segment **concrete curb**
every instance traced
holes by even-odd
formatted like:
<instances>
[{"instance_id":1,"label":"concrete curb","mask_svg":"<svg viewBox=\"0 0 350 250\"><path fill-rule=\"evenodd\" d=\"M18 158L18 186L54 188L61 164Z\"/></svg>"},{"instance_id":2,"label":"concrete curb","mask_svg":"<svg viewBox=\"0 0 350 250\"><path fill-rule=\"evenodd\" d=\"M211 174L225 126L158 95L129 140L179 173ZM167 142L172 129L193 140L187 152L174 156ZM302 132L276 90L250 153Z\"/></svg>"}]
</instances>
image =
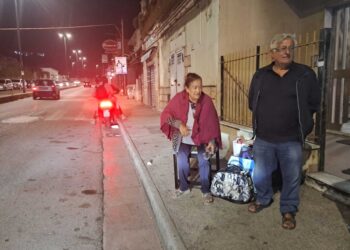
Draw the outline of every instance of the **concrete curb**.
<instances>
[{"instance_id":1,"label":"concrete curb","mask_svg":"<svg viewBox=\"0 0 350 250\"><path fill-rule=\"evenodd\" d=\"M122 136L126 144L128 150L134 162L134 165L145 190L152 208L161 236L163 245L165 249L178 250L186 249L185 245L163 202L160 195L149 174L144 163L143 162L140 155L121 121L118 120Z\"/></svg>"},{"instance_id":2,"label":"concrete curb","mask_svg":"<svg viewBox=\"0 0 350 250\"><path fill-rule=\"evenodd\" d=\"M28 92L26 93L19 93L11 95L5 96L0 96L0 104L3 103L5 103L29 97L32 97L32 92ZM68 89L79 87L81 86L71 86L73 87L69 87L61 88L60 91L62 91Z\"/></svg>"},{"instance_id":3,"label":"concrete curb","mask_svg":"<svg viewBox=\"0 0 350 250\"><path fill-rule=\"evenodd\" d=\"M31 92L27 92L29 93L18 94L6 96L0 97L0 103L5 103L25 98L33 96Z\"/></svg>"},{"instance_id":4,"label":"concrete curb","mask_svg":"<svg viewBox=\"0 0 350 250\"><path fill-rule=\"evenodd\" d=\"M306 176L305 184L309 186L322 193L326 197L331 200L341 203L347 206L350 206L350 196L344 192L335 188L330 185L329 185L322 181L318 180L313 177L309 176Z\"/></svg>"}]
</instances>

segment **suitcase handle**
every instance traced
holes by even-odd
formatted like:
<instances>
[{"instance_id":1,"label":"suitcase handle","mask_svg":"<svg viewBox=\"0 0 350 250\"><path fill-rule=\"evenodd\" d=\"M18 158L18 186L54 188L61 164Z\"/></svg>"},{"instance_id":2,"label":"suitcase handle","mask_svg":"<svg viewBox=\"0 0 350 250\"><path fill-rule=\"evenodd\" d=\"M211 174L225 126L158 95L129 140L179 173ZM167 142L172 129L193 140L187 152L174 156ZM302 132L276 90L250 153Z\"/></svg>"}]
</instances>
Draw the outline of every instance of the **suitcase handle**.
<instances>
[{"instance_id":1,"label":"suitcase handle","mask_svg":"<svg viewBox=\"0 0 350 250\"><path fill-rule=\"evenodd\" d=\"M241 167L236 165L229 165L226 167L227 168L219 171L224 172L237 173L241 173L242 171Z\"/></svg>"}]
</instances>

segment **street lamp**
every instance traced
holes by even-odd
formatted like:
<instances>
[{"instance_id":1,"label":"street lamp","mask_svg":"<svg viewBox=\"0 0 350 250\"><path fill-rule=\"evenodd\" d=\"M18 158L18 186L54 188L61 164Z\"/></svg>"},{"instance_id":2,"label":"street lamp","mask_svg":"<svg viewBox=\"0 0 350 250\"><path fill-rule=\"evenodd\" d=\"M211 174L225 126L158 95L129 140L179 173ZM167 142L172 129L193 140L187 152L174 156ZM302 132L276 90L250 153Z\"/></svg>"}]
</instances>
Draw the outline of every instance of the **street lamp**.
<instances>
[{"instance_id":1,"label":"street lamp","mask_svg":"<svg viewBox=\"0 0 350 250\"><path fill-rule=\"evenodd\" d=\"M81 62L81 73L83 73L84 67L84 65L87 65L83 63L88 59L85 57L86 56L82 57L79 57L79 59Z\"/></svg>"},{"instance_id":2,"label":"street lamp","mask_svg":"<svg viewBox=\"0 0 350 250\"><path fill-rule=\"evenodd\" d=\"M116 30L119 34L121 38L121 48L122 52L121 55L122 57L126 56L124 54L124 22L122 18L121 21L121 31L116 24L115 26L114 24L114 26ZM123 81L122 83L123 93L126 93L126 74L123 74L122 77Z\"/></svg>"},{"instance_id":3,"label":"street lamp","mask_svg":"<svg viewBox=\"0 0 350 250\"><path fill-rule=\"evenodd\" d=\"M15 14L16 18L17 34L17 39L19 54L20 59L20 63L21 79L24 79L24 69L22 53L21 42L21 38L19 26L19 22L18 5L17 0L15 0ZM26 81L22 80L22 85L23 93L27 92L26 91L26 87L24 83Z\"/></svg>"},{"instance_id":4,"label":"street lamp","mask_svg":"<svg viewBox=\"0 0 350 250\"><path fill-rule=\"evenodd\" d=\"M81 62L82 67L83 67L84 61L88 60L87 59L86 57L79 57L79 59Z\"/></svg>"},{"instance_id":5,"label":"street lamp","mask_svg":"<svg viewBox=\"0 0 350 250\"><path fill-rule=\"evenodd\" d=\"M78 60L78 54L81 54L82 52L82 50L78 49L73 49L72 51L74 55L75 53L76 59L77 62Z\"/></svg>"},{"instance_id":6,"label":"street lamp","mask_svg":"<svg viewBox=\"0 0 350 250\"><path fill-rule=\"evenodd\" d=\"M58 33L58 35L62 40L63 38L64 43L65 63L65 73L68 74L67 63L67 38L68 40L73 36L69 33Z\"/></svg>"},{"instance_id":7,"label":"street lamp","mask_svg":"<svg viewBox=\"0 0 350 250\"><path fill-rule=\"evenodd\" d=\"M76 60L75 58L76 65L76 69L75 72L77 78L78 75L78 70L77 66L78 60L78 54L81 54L82 52L83 51L79 49L75 49L73 50L72 51L74 55L75 53Z\"/></svg>"},{"instance_id":8,"label":"street lamp","mask_svg":"<svg viewBox=\"0 0 350 250\"><path fill-rule=\"evenodd\" d=\"M96 70L95 74L96 76L100 74L98 74L99 70L99 64L96 64Z\"/></svg>"}]
</instances>

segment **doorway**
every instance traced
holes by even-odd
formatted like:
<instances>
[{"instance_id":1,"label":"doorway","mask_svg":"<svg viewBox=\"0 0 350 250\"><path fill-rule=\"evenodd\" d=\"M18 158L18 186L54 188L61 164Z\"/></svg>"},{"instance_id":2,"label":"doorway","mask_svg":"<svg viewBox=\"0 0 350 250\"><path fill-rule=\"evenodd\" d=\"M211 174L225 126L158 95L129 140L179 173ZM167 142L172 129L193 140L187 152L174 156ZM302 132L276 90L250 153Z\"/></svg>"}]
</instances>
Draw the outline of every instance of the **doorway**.
<instances>
[{"instance_id":1,"label":"doorway","mask_svg":"<svg viewBox=\"0 0 350 250\"><path fill-rule=\"evenodd\" d=\"M350 6L345 6L334 10L332 19L333 31L331 45L331 53L330 76L327 88L327 107L327 129L325 153L325 171L331 174L344 179L350 179L350 167L348 163L348 152L350 152Z\"/></svg>"},{"instance_id":2,"label":"doorway","mask_svg":"<svg viewBox=\"0 0 350 250\"><path fill-rule=\"evenodd\" d=\"M184 59L184 49L181 49L171 54L169 62L170 72L170 98L174 97L176 94L184 89L185 74Z\"/></svg>"},{"instance_id":3,"label":"doorway","mask_svg":"<svg viewBox=\"0 0 350 250\"><path fill-rule=\"evenodd\" d=\"M154 64L147 66L147 84L148 100L148 104L152 107L156 107L156 91L155 72L155 68Z\"/></svg>"}]
</instances>

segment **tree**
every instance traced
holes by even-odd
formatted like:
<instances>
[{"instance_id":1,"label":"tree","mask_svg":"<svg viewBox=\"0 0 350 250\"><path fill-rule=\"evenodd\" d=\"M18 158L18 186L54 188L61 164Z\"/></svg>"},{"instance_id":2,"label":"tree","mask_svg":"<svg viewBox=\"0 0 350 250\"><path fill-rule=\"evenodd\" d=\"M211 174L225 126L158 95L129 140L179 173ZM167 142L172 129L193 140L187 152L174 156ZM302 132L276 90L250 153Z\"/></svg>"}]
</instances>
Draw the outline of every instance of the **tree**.
<instances>
[{"instance_id":1,"label":"tree","mask_svg":"<svg viewBox=\"0 0 350 250\"><path fill-rule=\"evenodd\" d=\"M21 78L20 65L19 61L15 58L9 57L0 56L0 78L4 78L15 79ZM30 80L34 79L34 72L36 71L40 71L39 69L35 69L27 67L24 67L24 75L26 80Z\"/></svg>"},{"instance_id":2,"label":"tree","mask_svg":"<svg viewBox=\"0 0 350 250\"><path fill-rule=\"evenodd\" d=\"M6 57L0 56L0 78L18 78L20 75L20 64L17 59L9 57Z\"/></svg>"}]
</instances>

